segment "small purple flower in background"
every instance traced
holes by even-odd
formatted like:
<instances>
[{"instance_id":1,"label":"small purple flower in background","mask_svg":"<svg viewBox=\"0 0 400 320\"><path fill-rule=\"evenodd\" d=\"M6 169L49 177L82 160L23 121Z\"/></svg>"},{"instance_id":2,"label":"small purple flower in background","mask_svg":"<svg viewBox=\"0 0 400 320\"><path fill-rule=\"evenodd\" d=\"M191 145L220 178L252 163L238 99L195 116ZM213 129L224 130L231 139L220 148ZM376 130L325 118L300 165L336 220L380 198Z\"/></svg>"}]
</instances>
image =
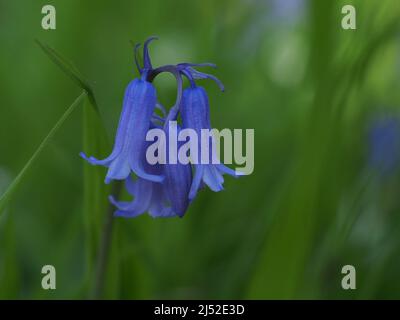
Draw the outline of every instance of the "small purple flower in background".
<instances>
[{"instance_id":1,"label":"small purple flower in background","mask_svg":"<svg viewBox=\"0 0 400 320\"><path fill-rule=\"evenodd\" d=\"M301 17L304 13L305 4L305 0L271 0L270 2L271 18L276 21L279 21L283 23L290 24L297 22Z\"/></svg>"},{"instance_id":2,"label":"small purple flower in background","mask_svg":"<svg viewBox=\"0 0 400 320\"><path fill-rule=\"evenodd\" d=\"M381 174L386 175L392 173L398 166L400 159L400 119L396 117L384 117L374 121L370 127L369 132L369 165L378 170Z\"/></svg>"},{"instance_id":3,"label":"small purple flower in background","mask_svg":"<svg viewBox=\"0 0 400 320\"><path fill-rule=\"evenodd\" d=\"M170 121L177 121L179 113L181 113L183 127L193 129L200 134L200 129L211 129L209 111L209 104L206 91L202 87L197 87L195 81L202 79L210 79L216 82L224 90L222 83L212 75L197 71L194 67L216 67L210 63L195 64L185 63L174 65L166 65L153 69L148 50L148 44L156 38L152 37L146 40L143 47L143 66L139 64L138 53L139 45L135 45L135 63L140 75L140 79L135 79L130 82L126 90L122 110L112 153L106 158L102 160L81 153L82 157L93 165L101 165L109 168L105 180L106 184L113 180L125 180L126 190L135 198L129 202L119 201L110 196L110 201L117 209L114 215L125 217L135 217L147 212L153 217L183 217L190 203L195 197L200 187L207 185L214 191L222 191L223 180L222 174L226 173L237 177L235 171L219 163L194 165L195 173L192 180L192 164L171 163L161 164L150 164L146 158L146 151L149 144L146 140L146 136L150 128L156 127L168 133ZM177 83L177 96L175 105L171 107L168 113L157 100L156 89L151 82L159 75L165 71L174 75ZM189 79L190 88L183 90L183 76ZM216 157L216 148L210 148L209 153L211 158ZM156 108L162 112L162 117L155 113ZM138 177L132 179L132 173Z\"/></svg>"}]
</instances>

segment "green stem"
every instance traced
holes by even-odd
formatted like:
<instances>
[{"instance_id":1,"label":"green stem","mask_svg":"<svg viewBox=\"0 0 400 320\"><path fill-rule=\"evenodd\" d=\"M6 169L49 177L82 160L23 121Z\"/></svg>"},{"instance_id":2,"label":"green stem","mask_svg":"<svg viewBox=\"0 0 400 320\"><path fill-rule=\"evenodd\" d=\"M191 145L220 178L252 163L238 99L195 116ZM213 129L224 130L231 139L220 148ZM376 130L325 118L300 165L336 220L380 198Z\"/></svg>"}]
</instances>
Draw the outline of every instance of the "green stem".
<instances>
[{"instance_id":1,"label":"green stem","mask_svg":"<svg viewBox=\"0 0 400 320\"><path fill-rule=\"evenodd\" d=\"M5 192L0 198L0 215L4 209L25 175L28 170L31 166L36 160L42 151L65 121L80 103L87 94L86 90L79 95L71 105L64 113L47 135L40 144L39 146L13 181Z\"/></svg>"},{"instance_id":2,"label":"green stem","mask_svg":"<svg viewBox=\"0 0 400 320\"><path fill-rule=\"evenodd\" d=\"M91 295L91 299L102 299L103 290L106 276L107 263L111 246L113 225L114 218L113 213L115 209L111 203L108 208L106 216L98 253L96 264L95 279L93 290ZM115 197L118 197L122 186L120 182L116 182L113 186L112 193Z\"/></svg>"}]
</instances>

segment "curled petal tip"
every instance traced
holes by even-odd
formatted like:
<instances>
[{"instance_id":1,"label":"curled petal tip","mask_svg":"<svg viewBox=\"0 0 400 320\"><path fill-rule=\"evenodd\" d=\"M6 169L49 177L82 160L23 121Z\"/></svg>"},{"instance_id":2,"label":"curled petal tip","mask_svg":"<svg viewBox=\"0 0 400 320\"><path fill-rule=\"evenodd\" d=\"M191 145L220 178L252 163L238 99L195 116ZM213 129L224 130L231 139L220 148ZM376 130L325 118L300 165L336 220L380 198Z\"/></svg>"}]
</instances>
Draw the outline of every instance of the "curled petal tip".
<instances>
[{"instance_id":1,"label":"curled petal tip","mask_svg":"<svg viewBox=\"0 0 400 320\"><path fill-rule=\"evenodd\" d=\"M153 37L149 37L144 43L143 51L144 67L146 69L152 69L152 66L148 50L148 46L153 40L157 40L159 38L155 36L151 36Z\"/></svg>"},{"instance_id":2,"label":"curled petal tip","mask_svg":"<svg viewBox=\"0 0 400 320\"><path fill-rule=\"evenodd\" d=\"M217 78L213 76L208 77L216 82L216 83L219 87L222 92L225 92L225 88L222 82Z\"/></svg>"},{"instance_id":3,"label":"curled petal tip","mask_svg":"<svg viewBox=\"0 0 400 320\"><path fill-rule=\"evenodd\" d=\"M165 176L163 175L149 174L141 170L135 169L137 170L133 170L135 174L143 179L151 181L157 183L161 183L165 180Z\"/></svg>"},{"instance_id":4,"label":"curled petal tip","mask_svg":"<svg viewBox=\"0 0 400 320\"><path fill-rule=\"evenodd\" d=\"M116 206L117 202L114 197L113 195L109 195L108 198L109 202Z\"/></svg>"},{"instance_id":5,"label":"curled petal tip","mask_svg":"<svg viewBox=\"0 0 400 320\"><path fill-rule=\"evenodd\" d=\"M217 68L217 65L213 63L206 62L204 63L180 63L177 65L184 68L187 67L208 67Z\"/></svg>"},{"instance_id":6,"label":"curled petal tip","mask_svg":"<svg viewBox=\"0 0 400 320\"><path fill-rule=\"evenodd\" d=\"M140 43L136 43L135 45L134 43L134 58L137 69L140 74L142 71L142 69L139 62L139 57L138 52L140 51L138 51L141 45Z\"/></svg>"},{"instance_id":7,"label":"curled petal tip","mask_svg":"<svg viewBox=\"0 0 400 320\"><path fill-rule=\"evenodd\" d=\"M241 176L246 176L246 174L245 173L240 171L236 171L236 174L233 176L236 178L243 177Z\"/></svg>"},{"instance_id":8,"label":"curled petal tip","mask_svg":"<svg viewBox=\"0 0 400 320\"><path fill-rule=\"evenodd\" d=\"M152 41L154 40L158 40L159 39L158 36L152 36L148 37L145 41L144 45L146 45Z\"/></svg>"},{"instance_id":9,"label":"curled petal tip","mask_svg":"<svg viewBox=\"0 0 400 320\"><path fill-rule=\"evenodd\" d=\"M197 71L197 70L189 66L184 69L185 72L190 73L191 77L194 79L210 79L214 81L219 87L221 91L225 91L225 89L223 83L216 77L210 74L205 73Z\"/></svg>"},{"instance_id":10,"label":"curled petal tip","mask_svg":"<svg viewBox=\"0 0 400 320\"><path fill-rule=\"evenodd\" d=\"M79 155L82 158L88 162L93 165L97 165L98 163L97 164L98 160L95 157L91 156L87 156L84 152L80 152Z\"/></svg>"}]
</instances>

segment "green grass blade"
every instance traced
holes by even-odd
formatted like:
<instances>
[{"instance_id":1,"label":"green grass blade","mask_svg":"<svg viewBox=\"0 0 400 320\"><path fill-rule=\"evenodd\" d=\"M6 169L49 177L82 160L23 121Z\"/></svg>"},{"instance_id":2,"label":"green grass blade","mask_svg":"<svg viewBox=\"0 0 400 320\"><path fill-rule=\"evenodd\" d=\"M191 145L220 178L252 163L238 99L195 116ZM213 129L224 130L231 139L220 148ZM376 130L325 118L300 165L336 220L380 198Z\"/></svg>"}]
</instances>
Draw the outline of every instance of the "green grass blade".
<instances>
[{"instance_id":1,"label":"green grass blade","mask_svg":"<svg viewBox=\"0 0 400 320\"><path fill-rule=\"evenodd\" d=\"M95 167L85 164L83 171L84 176L83 215L86 240L86 272L85 291L93 287L95 265L99 247L102 229L102 224L108 211L109 207L107 196L110 192L109 186L104 184L104 168L100 167ZM72 63L51 47L36 40L37 43L50 59L70 78L80 87L87 92L88 99L85 99L83 113L83 151L88 155L102 156L109 150L109 145L105 128L102 121L93 91L88 81Z\"/></svg>"},{"instance_id":2,"label":"green grass blade","mask_svg":"<svg viewBox=\"0 0 400 320\"><path fill-rule=\"evenodd\" d=\"M22 181L28 170L39 156L43 150L48 144L55 134L65 121L80 103L85 96L86 96L86 92L82 92L80 96L76 98L74 102L71 105L65 112L50 131L44 139L31 157L22 169L17 176L12 182L0 199L0 216L3 211L14 193L19 185Z\"/></svg>"},{"instance_id":3,"label":"green grass blade","mask_svg":"<svg viewBox=\"0 0 400 320\"><path fill-rule=\"evenodd\" d=\"M84 224L86 239L86 248L87 278L89 289L93 286L92 282L95 268L94 265L98 254L98 250L104 218L107 213L109 205L107 195L110 194L110 187L104 183L104 168L97 166L91 166L88 164L84 164L83 172L84 176L84 191L83 200ZM104 154L108 149L109 145L105 130L99 115L95 110L88 98L85 102L83 116L83 151L88 155L94 155L99 156Z\"/></svg>"},{"instance_id":4,"label":"green grass blade","mask_svg":"<svg viewBox=\"0 0 400 320\"><path fill-rule=\"evenodd\" d=\"M98 108L94 96L93 91L88 81L73 64L73 63L65 58L53 48L43 43L36 39L35 41L39 46L52 61L70 78L80 87L85 90L88 94L89 99L91 102L93 108L98 112Z\"/></svg>"},{"instance_id":5,"label":"green grass blade","mask_svg":"<svg viewBox=\"0 0 400 320\"><path fill-rule=\"evenodd\" d=\"M16 247L17 244L15 230L15 224L14 219L7 219L10 215L4 215L3 217L6 221L0 227L0 241L1 245L0 260L0 300L9 299L17 299L20 295L20 270L15 267L18 263Z\"/></svg>"},{"instance_id":6,"label":"green grass blade","mask_svg":"<svg viewBox=\"0 0 400 320\"><path fill-rule=\"evenodd\" d=\"M104 184L104 168L100 167L95 167L85 164L83 170L83 212L84 226L86 238L86 278L84 290L89 290L93 287L95 271L95 266L99 252L101 233L103 229L102 224L110 206L106 195L110 194L110 189L108 185ZM70 78L80 87L87 92L88 99L85 99L83 110L83 151L88 155L102 156L109 151L109 145L105 128L102 121L93 91L89 83L86 79L72 63L51 47L36 40L36 42L51 60Z\"/></svg>"}]
</instances>

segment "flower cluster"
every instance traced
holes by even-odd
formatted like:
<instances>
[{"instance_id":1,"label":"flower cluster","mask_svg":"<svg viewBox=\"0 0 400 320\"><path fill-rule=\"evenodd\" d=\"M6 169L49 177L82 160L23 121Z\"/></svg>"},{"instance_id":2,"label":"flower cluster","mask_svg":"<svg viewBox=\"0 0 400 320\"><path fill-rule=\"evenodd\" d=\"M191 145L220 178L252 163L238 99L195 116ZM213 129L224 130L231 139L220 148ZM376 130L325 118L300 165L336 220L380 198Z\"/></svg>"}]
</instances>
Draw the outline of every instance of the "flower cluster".
<instances>
[{"instance_id":1,"label":"flower cluster","mask_svg":"<svg viewBox=\"0 0 400 320\"><path fill-rule=\"evenodd\" d=\"M131 81L127 86L124 97L122 110L117 131L113 150L109 156L102 160L81 153L82 157L93 165L101 165L108 168L104 183L108 183L114 180L125 180L126 190L134 197L132 202L119 201L111 196L110 200L117 209L115 215L125 217L135 217L147 211L152 217L164 217L183 216L200 188L207 186L214 191L221 191L223 187L223 174L236 175L235 171L220 163L200 164L183 164L179 163L149 164L146 158L146 151L149 144L146 140L146 134L152 128L158 128L167 132L171 121L176 121L180 113L182 122L178 129L191 128L200 134L200 129L211 129L208 97L205 89L196 84L197 79L213 79L223 92L223 84L214 76L196 70L195 68L205 66L216 67L209 63L197 64L183 63L175 65L166 65L153 69L147 45L156 37L151 37L145 41L143 48L143 62L141 67L138 56L139 44L135 46L135 63L141 77ZM177 84L177 96L175 104L170 109L168 113L157 99L156 89L152 83L156 76L165 72L174 74ZM183 77L188 79L189 87L183 90Z\"/></svg>"}]
</instances>

